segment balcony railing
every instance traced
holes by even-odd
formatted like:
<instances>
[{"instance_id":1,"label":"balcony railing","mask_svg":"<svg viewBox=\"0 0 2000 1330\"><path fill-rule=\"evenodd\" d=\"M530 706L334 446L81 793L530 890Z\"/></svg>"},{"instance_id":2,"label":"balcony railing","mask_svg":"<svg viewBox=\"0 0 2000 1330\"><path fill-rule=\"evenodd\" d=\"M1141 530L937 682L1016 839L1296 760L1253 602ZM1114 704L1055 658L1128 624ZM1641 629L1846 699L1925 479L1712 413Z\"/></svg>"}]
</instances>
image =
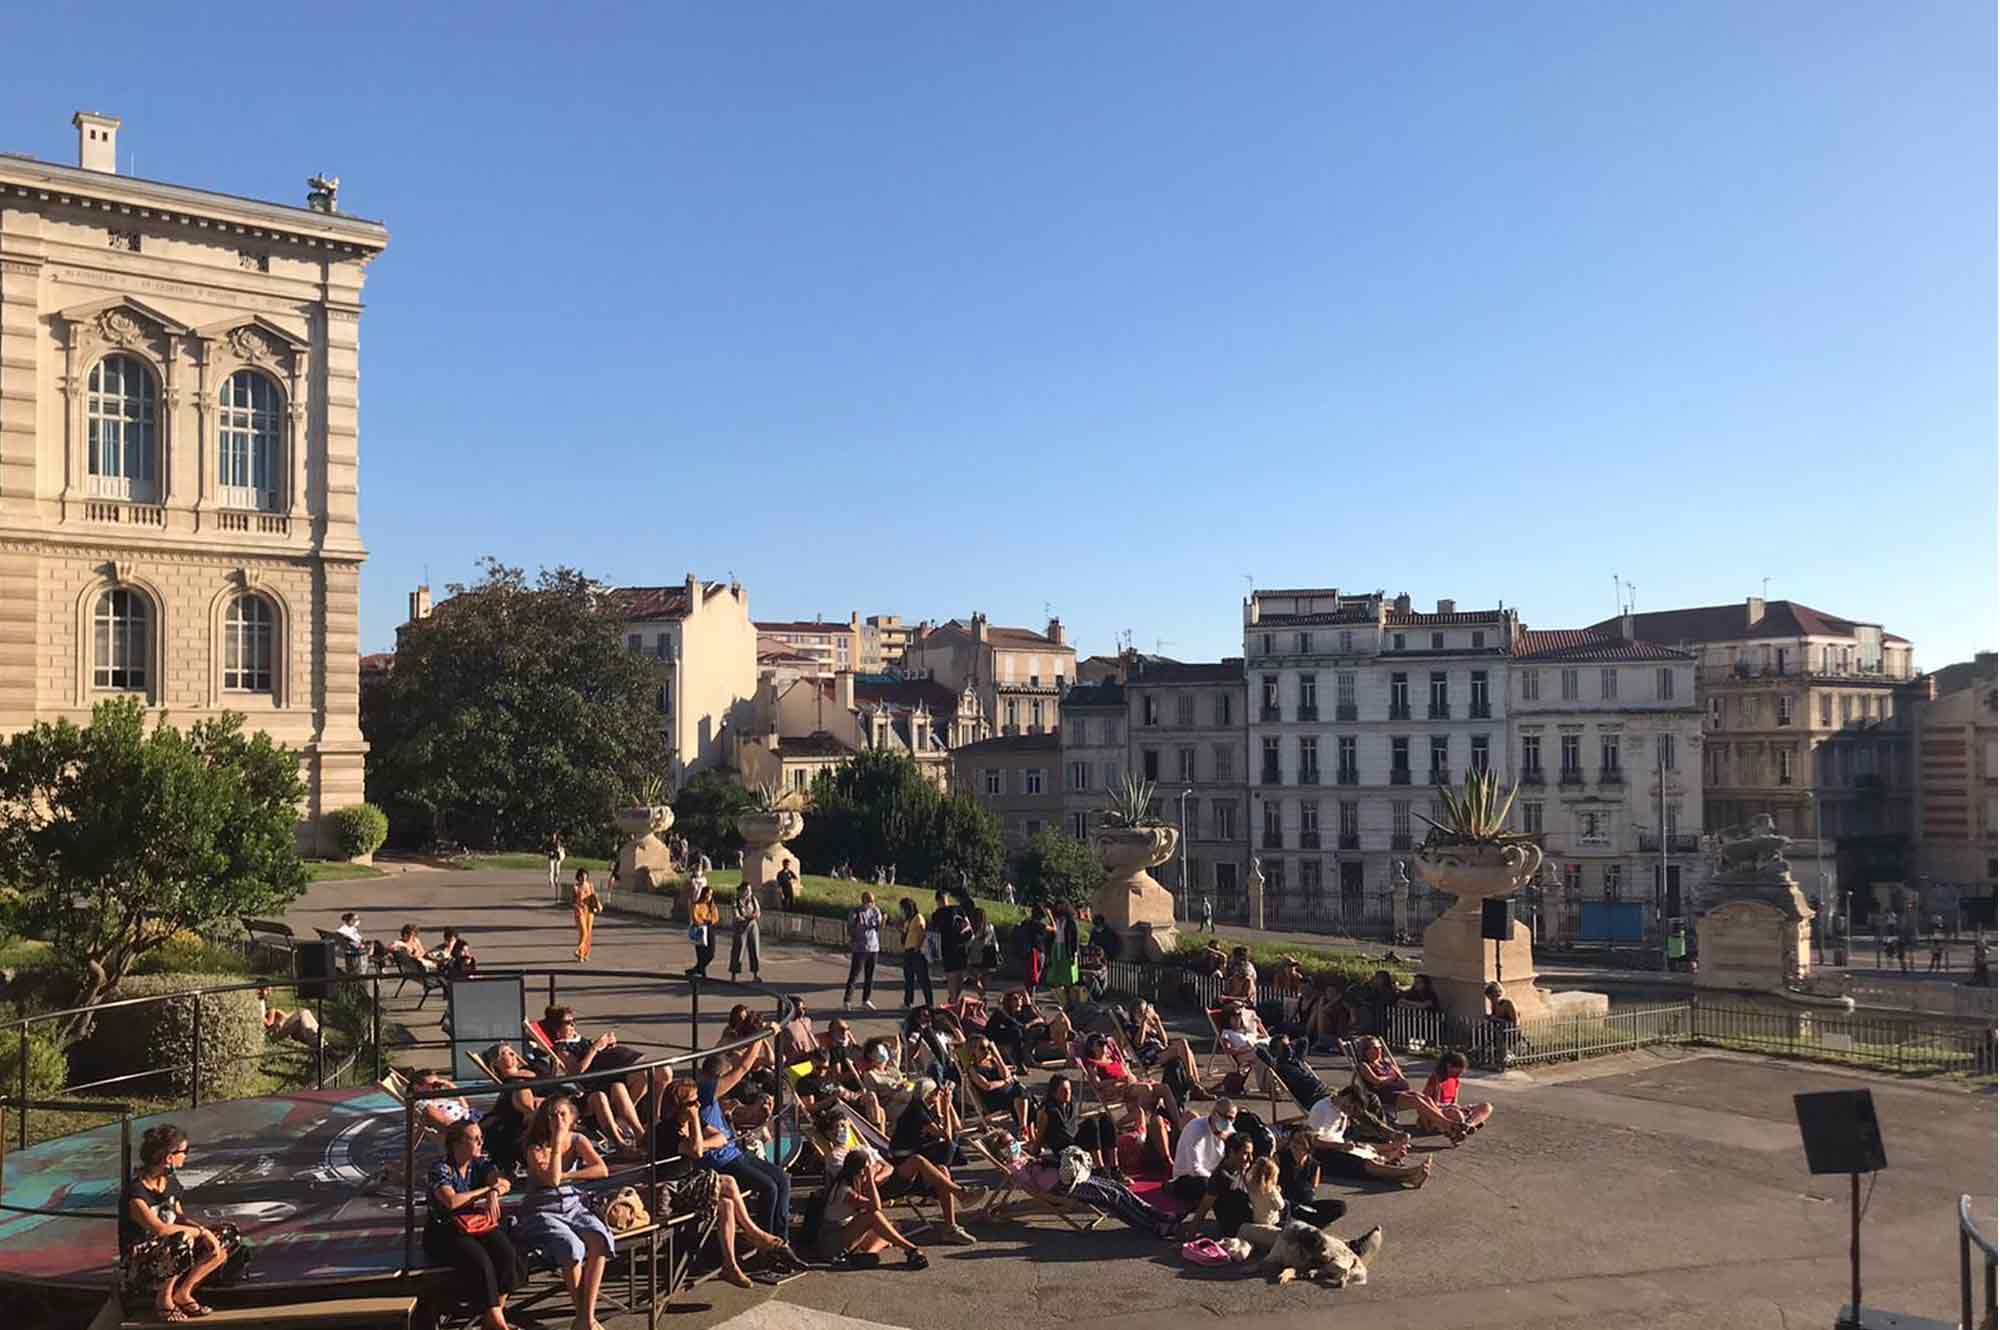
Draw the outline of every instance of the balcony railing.
<instances>
[{"instance_id":1,"label":"balcony railing","mask_svg":"<svg viewBox=\"0 0 2000 1330\"><path fill-rule=\"evenodd\" d=\"M1361 848L1359 834L1343 834L1338 839L1338 846L1339 850L1355 851Z\"/></svg>"},{"instance_id":2,"label":"balcony railing","mask_svg":"<svg viewBox=\"0 0 2000 1330\"><path fill-rule=\"evenodd\" d=\"M1428 718L1433 720L1450 719L1451 711L1449 704L1431 703L1428 709Z\"/></svg>"},{"instance_id":3,"label":"balcony railing","mask_svg":"<svg viewBox=\"0 0 2000 1330\"><path fill-rule=\"evenodd\" d=\"M1390 773L1390 784L1408 786L1411 782L1411 771L1406 768L1401 769L1393 769Z\"/></svg>"},{"instance_id":4,"label":"balcony railing","mask_svg":"<svg viewBox=\"0 0 2000 1330\"><path fill-rule=\"evenodd\" d=\"M1520 784L1539 786L1545 784L1544 770L1538 766L1522 770L1520 777Z\"/></svg>"},{"instance_id":5,"label":"balcony railing","mask_svg":"<svg viewBox=\"0 0 2000 1330\"><path fill-rule=\"evenodd\" d=\"M1274 766L1262 769L1260 783L1267 785L1276 785L1282 783L1280 770Z\"/></svg>"},{"instance_id":6,"label":"balcony railing","mask_svg":"<svg viewBox=\"0 0 2000 1330\"><path fill-rule=\"evenodd\" d=\"M1391 835L1390 842L1391 851L1407 851L1412 849L1412 839L1409 833L1400 833Z\"/></svg>"},{"instance_id":7,"label":"balcony railing","mask_svg":"<svg viewBox=\"0 0 2000 1330\"><path fill-rule=\"evenodd\" d=\"M1316 722L1319 718L1319 708L1315 705L1299 705L1296 710L1296 720L1303 722Z\"/></svg>"},{"instance_id":8,"label":"balcony railing","mask_svg":"<svg viewBox=\"0 0 2000 1330\"><path fill-rule=\"evenodd\" d=\"M1585 782L1581 768L1565 768L1560 771L1559 782L1561 786L1580 786Z\"/></svg>"},{"instance_id":9,"label":"balcony railing","mask_svg":"<svg viewBox=\"0 0 2000 1330\"><path fill-rule=\"evenodd\" d=\"M1335 719L1339 722L1353 722L1358 720L1358 708L1356 704L1348 703L1346 704L1337 704L1335 710Z\"/></svg>"},{"instance_id":10,"label":"balcony railing","mask_svg":"<svg viewBox=\"0 0 2000 1330\"><path fill-rule=\"evenodd\" d=\"M1597 783L1605 785L1624 784L1624 778L1622 769L1613 767L1600 768Z\"/></svg>"},{"instance_id":11,"label":"balcony railing","mask_svg":"<svg viewBox=\"0 0 2000 1330\"><path fill-rule=\"evenodd\" d=\"M1360 782L1357 768L1340 768L1337 773L1336 783L1340 785L1358 785Z\"/></svg>"},{"instance_id":12,"label":"balcony railing","mask_svg":"<svg viewBox=\"0 0 2000 1330\"><path fill-rule=\"evenodd\" d=\"M1468 711L1469 717L1475 719L1491 719L1491 707L1490 702L1482 702L1476 701L1470 704Z\"/></svg>"},{"instance_id":13,"label":"balcony railing","mask_svg":"<svg viewBox=\"0 0 2000 1330\"><path fill-rule=\"evenodd\" d=\"M1301 831L1299 839L1301 849L1317 850L1321 848L1321 842L1320 833L1316 831Z\"/></svg>"},{"instance_id":14,"label":"balcony railing","mask_svg":"<svg viewBox=\"0 0 2000 1330\"><path fill-rule=\"evenodd\" d=\"M1687 833L1674 833L1664 837L1664 847L1668 853L1696 853L1699 849L1699 836ZM1638 832L1639 849L1643 852L1661 852L1663 838L1658 832Z\"/></svg>"},{"instance_id":15,"label":"balcony railing","mask_svg":"<svg viewBox=\"0 0 2000 1330\"><path fill-rule=\"evenodd\" d=\"M1429 783L1433 785L1448 785L1452 783L1450 769L1446 767L1432 767L1429 773Z\"/></svg>"},{"instance_id":16,"label":"balcony railing","mask_svg":"<svg viewBox=\"0 0 2000 1330\"><path fill-rule=\"evenodd\" d=\"M1321 784L1320 771L1317 767L1302 768L1298 775L1298 784L1303 785L1315 786Z\"/></svg>"},{"instance_id":17,"label":"balcony railing","mask_svg":"<svg viewBox=\"0 0 2000 1330\"><path fill-rule=\"evenodd\" d=\"M1389 706L1388 719L1392 721L1402 720L1406 721L1411 719L1411 710L1407 703L1400 705L1393 703Z\"/></svg>"},{"instance_id":18,"label":"balcony railing","mask_svg":"<svg viewBox=\"0 0 2000 1330\"><path fill-rule=\"evenodd\" d=\"M1263 834L1261 841L1262 849L1276 849L1280 850L1284 848L1282 833L1266 829Z\"/></svg>"},{"instance_id":19,"label":"balcony railing","mask_svg":"<svg viewBox=\"0 0 2000 1330\"><path fill-rule=\"evenodd\" d=\"M1280 708L1273 705L1265 705L1260 707L1260 720L1264 722L1278 722L1281 718Z\"/></svg>"}]
</instances>

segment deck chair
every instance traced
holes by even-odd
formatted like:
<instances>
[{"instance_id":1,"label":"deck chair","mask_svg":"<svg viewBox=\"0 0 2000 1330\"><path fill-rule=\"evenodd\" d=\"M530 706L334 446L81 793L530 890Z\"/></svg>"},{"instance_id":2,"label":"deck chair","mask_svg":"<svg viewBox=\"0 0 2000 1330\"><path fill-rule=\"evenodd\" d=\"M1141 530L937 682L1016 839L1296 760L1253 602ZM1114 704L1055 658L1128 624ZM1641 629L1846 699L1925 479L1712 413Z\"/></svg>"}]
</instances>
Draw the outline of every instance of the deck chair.
<instances>
[{"instance_id":1,"label":"deck chair","mask_svg":"<svg viewBox=\"0 0 2000 1330\"><path fill-rule=\"evenodd\" d=\"M849 1149L857 1143L868 1148L885 1162L889 1161L888 1140L844 1104L841 1110L844 1127L850 1135L846 1142L838 1141L821 1132L815 1123L802 1122L802 1131L819 1156L826 1172L830 1174L830 1162L843 1144ZM884 1202L906 1206L915 1225L927 1226L934 1222L926 1209L935 1200L921 1185L892 1178L882 1189Z\"/></svg>"},{"instance_id":2,"label":"deck chair","mask_svg":"<svg viewBox=\"0 0 2000 1330\"><path fill-rule=\"evenodd\" d=\"M953 1051L960 1073L960 1096L972 1110L971 1121L965 1125L960 1134L960 1144L981 1139L985 1127L1000 1127L1013 1131L1016 1126L1013 1113L1004 1106L996 1107L987 1102L972 1079L973 1061L972 1050L968 1040L954 1044Z\"/></svg>"},{"instance_id":3,"label":"deck chair","mask_svg":"<svg viewBox=\"0 0 2000 1330\"><path fill-rule=\"evenodd\" d=\"M984 1135L973 1135L967 1139L971 1149L996 1170L999 1180L984 1213L990 1215L998 1213L1012 1198L1019 1196L1047 1210L1079 1233L1092 1231L1105 1222L1105 1216L1093 1208L1071 1198L1037 1188L1022 1174L1011 1171L992 1149ZM1078 1215L1089 1215L1089 1222L1082 1221Z\"/></svg>"},{"instance_id":4,"label":"deck chair","mask_svg":"<svg viewBox=\"0 0 2000 1330\"><path fill-rule=\"evenodd\" d=\"M390 953L400 982L392 998L398 998L408 982L414 980L420 984L421 992L418 1009L422 1008L432 994L446 992L446 980L442 973L428 970L417 959L402 951L394 951Z\"/></svg>"},{"instance_id":5,"label":"deck chair","mask_svg":"<svg viewBox=\"0 0 2000 1330\"><path fill-rule=\"evenodd\" d=\"M411 1101L411 1079L392 1067L376 1084L391 1096L400 1108L407 1108ZM443 1133L421 1113L421 1109L414 1115L415 1135L412 1144L414 1149L421 1149L428 1143L436 1143L441 1150L443 1146Z\"/></svg>"}]
</instances>

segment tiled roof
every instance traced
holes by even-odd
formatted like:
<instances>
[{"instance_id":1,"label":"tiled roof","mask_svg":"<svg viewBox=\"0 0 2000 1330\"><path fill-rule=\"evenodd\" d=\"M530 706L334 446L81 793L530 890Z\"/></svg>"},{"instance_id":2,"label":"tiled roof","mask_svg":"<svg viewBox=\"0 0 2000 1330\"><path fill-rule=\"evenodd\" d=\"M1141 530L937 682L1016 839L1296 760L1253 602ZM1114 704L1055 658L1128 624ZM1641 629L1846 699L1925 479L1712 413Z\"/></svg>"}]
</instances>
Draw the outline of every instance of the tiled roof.
<instances>
[{"instance_id":1,"label":"tiled roof","mask_svg":"<svg viewBox=\"0 0 2000 1330\"><path fill-rule=\"evenodd\" d=\"M821 662L818 656L798 651L782 644L767 647L760 644L757 653L757 660L763 664L772 664L793 663L807 665L817 665Z\"/></svg>"},{"instance_id":2,"label":"tiled roof","mask_svg":"<svg viewBox=\"0 0 2000 1330\"><path fill-rule=\"evenodd\" d=\"M780 737L777 742L779 754L784 757L847 757L856 751L831 734L821 731L806 736L792 737Z\"/></svg>"},{"instance_id":3,"label":"tiled roof","mask_svg":"<svg viewBox=\"0 0 2000 1330\"><path fill-rule=\"evenodd\" d=\"M935 715L951 716L956 713L960 698L950 688L932 679L899 677L882 675L856 675L854 686L856 703L878 703L902 708L926 707Z\"/></svg>"},{"instance_id":4,"label":"tiled roof","mask_svg":"<svg viewBox=\"0 0 2000 1330\"><path fill-rule=\"evenodd\" d=\"M1632 616L1634 635L1647 641L1703 643L1750 639L1814 636L1854 637L1857 623L1788 600L1767 601L1762 616L1754 626L1748 622L1748 607L1743 603L1641 613ZM1592 626L1598 630L1617 630L1619 620L1609 619ZM1884 640L1907 645L1906 640L1884 633Z\"/></svg>"},{"instance_id":5,"label":"tiled roof","mask_svg":"<svg viewBox=\"0 0 2000 1330\"><path fill-rule=\"evenodd\" d=\"M1124 686L1114 680L1107 680L1100 683L1075 685L1064 695L1061 705L1064 710L1086 707L1123 707L1125 703Z\"/></svg>"},{"instance_id":6,"label":"tiled roof","mask_svg":"<svg viewBox=\"0 0 2000 1330\"><path fill-rule=\"evenodd\" d=\"M1514 644L1513 655L1517 661L1686 661L1694 659L1691 654L1649 642L1627 640L1595 629L1566 629L1562 630L1524 630Z\"/></svg>"},{"instance_id":7,"label":"tiled roof","mask_svg":"<svg viewBox=\"0 0 2000 1330\"><path fill-rule=\"evenodd\" d=\"M629 622L670 621L686 618L690 610L687 586L682 584L672 586L614 588L608 593L624 618Z\"/></svg>"},{"instance_id":8,"label":"tiled roof","mask_svg":"<svg viewBox=\"0 0 2000 1330\"><path fill-rule=\"evenodd\" d=\"M1372 605L1344 606L1336 610L1301 613L1276 613L1260 609L1257 626L1279 625L1283 626L1346 623L1360 623L1371 624L1376 621L1376 612Z\"/></svg>"},{"instance_id":9,"label":"tiled roof","mask_svg":"<svg viewBox=\"0 0 2000 1330\"><path fill-rule=\"evenodd\" d=\"M848 622L800 621L755 621L754 626L761 633L822 634L848 633L853 630Z\"/></svg>"},{"instance_id":10,"label":"tiled roof","mask_svg":"<svg viewBox=\"0 0 2000 1330\"><path fill-rule=\"evenodd\" d=\"M395 652L380 652L360 655L359 668L362 673L387 672L393 665Z\"/></svg>"},{"instance_id":11,"label":"tiled roof","mask_svg":"<svg viewBox=\"0 0 2000 1330\"><path fill-rule=\"evenodd\" d=\"M1128 679L1128 686L1210 683L1244 683L1246 679L1242 658L1227 658L1219 662L1207 663L1170 662L1157 664L1145 663Z\"/></svg>"},{"instance_id":12,"label":"tiled roof","mask_svg":"<svg viewBox=\"0 0 2000 1330\"><path fill-rule=\"evenodd\" d=\"M1061 736L1051 731L1037 734L1003 735L960 746L952 751L954 757L1049 751L1059 750Z\"/></svg>"},{"instance_id":13,"label":"tiled roof","mask_svg":"<svg viewBox=\"0 0 2000 1330\"><path fill-rule=\"evenodd\" d=\"M1044 633L1024 628L988 624L987 633L988 645L1047 650L1066 650L1071 648L1055 642ZM932 628L930 636L935 637L952 633L971 641L974 636L972 626L954 618Z\"/></svg>"},{"instance_id":14,"label":"tiled roof","mask_svg":"<svg viewBox=\"0 0 2000 1330\"><path fill-rule=\"evenodd\" d=\"M1497 608L1487 610L1435 613L1389 610L1385 616L1386 624L1395 627L1418 627L1479 626L1498 624L1503 620L1503 610Z\"/></svg>"}]
</instances>

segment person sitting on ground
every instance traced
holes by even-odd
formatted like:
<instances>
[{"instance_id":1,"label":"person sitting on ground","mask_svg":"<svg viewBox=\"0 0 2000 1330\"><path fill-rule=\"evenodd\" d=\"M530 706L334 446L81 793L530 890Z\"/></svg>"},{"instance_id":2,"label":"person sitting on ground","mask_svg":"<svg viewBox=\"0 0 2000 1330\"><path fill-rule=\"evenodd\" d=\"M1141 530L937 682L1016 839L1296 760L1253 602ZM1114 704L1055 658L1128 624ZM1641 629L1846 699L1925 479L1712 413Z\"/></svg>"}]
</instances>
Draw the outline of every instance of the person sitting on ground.
<instances>
[{"instance_id":1,"label":"person sitting on ground","mask_svg":"<svg viewBox=\"0 0 2000 1330\"><path fill-rule=\"evenodd\" d=\"M1410 1135L1397 1124L1392 1111L1371 1092L1355 1081L1335 1092L1333 1099L1348 1121L1348 1136L1352 1139L1369 1143L1407 1148Z\"/></svg>"},{"instance_id":2,"label":"person sitting on ground","mask_svg":"<svg viewBox=\"0 0 2000 1330\"><path fill-rule=\"evenodd\" d=\"M1031 1096L992 1040L983 1036L975 1036L969 1046L967 1086L975 1096L975 1102L990 1112L1007 1112L1013 1116L1019 1137L1026 1138L1030 1127Z\"/></svg>"},{"instance_id":3,"label":"person sitting on ground","mask_svg":"<svg viewBox=\"0 0 2000 1330\"><path fill-rule=\"evenodd\" d=\"M849 1151L829 1181L819 1229L817 1254L838 1268L861 1269L879 1265L881 1250L892 1246L905 1251L905 1267L921 1270L928 1267L928 1259L920 1248L900 1232L887 1216L879 1189L874 1159L863 1149Z\"/></svg>"},{"instance_id":4,"label":"person sitting on ground","mask_svg":"<svg viewBox=\"0 0 2000 1330\"><path fill-rule=\"evenodd\" d=\"M1489 982L1485 987L1483 995L1488 1006L1487 1022L1496 1046L1510 1052L1526 1052L1532 1047L1520 1031L1520 1018L1515 1002L1506 997L1503 987L1498 982Z\"/></svg>"},{"instance_id":5,"label":"person sitting on ground","mask_svg":"<svg viewBox=\"0 0 2000 1330\"><path fill-rule=\"evenodd\" d=\"M263 1015L263 1025L268 1038L289 1039L310 1047L317 1044L321 1028L314 1013L304 1008L289 1012L272 1004L272 988L267 986L258 988L257 993Z\"/></svg>"},{"instance_id":6,"label":"person sitting on ground","mask_svg":"<svg viewBox=\"0 0 2000 1330\"><path fill-rule=\"evenodd\" d=\"M198 1301L196 1294L202 1283L223 1269L242 1244L236 1227L230 1224L202 1225L187 1219L183 1190L176 1171L186 1163L190 1143L187 1134L174 1124L160 1124L145 1131L139 1146L140 1166L124 1184L119 1207L119 1243L132 1294L152 1293L156 1317L165 1322L178 1322L209 1315L212 1310Z\"/></svg>"},{"instance_id":7,"label":"person sitting on ground","mask_svg":"<svg viewBox=\"0 0 2000 1330\"><path fill-rule=\"evenodd\" d=\"M512 1176L520 1160L520 1152L527 1126L542 1101L532 1088L511 1088L506 1082L538 1079L537 1071L512 1044L498 1043L485 1050L483 1060L502 1084L493 1104L480 1119L486 1152L504 1176Z\"/></svg>"},{"instance_id":8,"label":"person sitting on ground","mask_svg":"<svg viewBox=\"0 0 2000 1330\"><path fill-rule=\"evenodd\" d=\"M1494 1107L1489 1103L1459 1103L1460 1081L1469 1066L1465 1054L1451 1049L1439 1058L1423 1092L1438 1105L1445 1115L1469 1132L1475 1131L1490 1118Z\"/></svg>"},{"instance_id":9,"label":"person sitting on ground","mask_svg":"<svg viewBox=\"0 0 2000 1330\"><path fill-rule=\"evenodd\" d=\"M1403 1003L1429 1011L1439 1010L1440 1000L1429 975L1418 973L1413 977L1409 988L1401 993L1399 1000Z\"/></svg>"},{"instance_id":10,"label":"person sitting on ground","mask_svg":"<svg viewBox=\"0 0 2000 1330\"><path fill-rule=\"evenodd\" d=\"M1225 1096L1218 1096L1213 1102L1207 1115L1193 1120L1183 1127L1175 1148L1173 1175L1168 1187L1184 1205L1195 1206L1206 1196L1210 1177L1222 1161L1226 1142L1233 1133L1236 1110L1233 1101Z\"/></svg>"},{"instance_id":11,"label":"person sitting on ground","mask_svg":"<svg viewBox=\"0 0 2000 1330\"><path fill-rule=\"evenodd\" d=\"M1314 1152L1315 1143L1311 1128L1298 1125L1287 1133L1275 1159L1278 1175L1278 1185L1285 1201L1287 1218L1323 1228L1341 1218L1346 1212L1346 1203L1338 1198L1319 1199L1318 1192L1323 1170Z\"/></svg>"},{"instance_id":12,"label":"person sitting on ground","mask_svg":"<svg viewBox=\"0 0 2000 1330\"><path fill-rule=\"evenodd\" d=\"M1091 1156L1093 1167L1100 1173L1117 1177L1117 1128L1108 1115L1083 1116L1074 1085L1069 1076L1058 1074L1051 1078L1035 1120L1034 1135L1029 1148L1037 1158L1059 1158L1064 1150L1074 1147L1081 1149Z\"/></svg>"},{"instance_id":13,"label":"person sitting on ground","mask_svg":"<svg viewBox=\"0 0 2000 1330\"><path fill-rule=\"evenodd\" d=\"M465 1119L453 1124L446 1134L446 1155L433 1165L428 1175L429 1215L423 1234L424 1253L433 1262L453 1268L468 1302L481 1309L482 1323L490 1330L507 1330L505 1300L523 1281L518 1254L501 1222L501 1200L513 1188L510 1180L484 1152L482 1124Z\"/></svg>"},{"instance_id":14,"label":"person sitting on ground","mask_svg":"<svg viewBox=\"0 0 2000 1330\"><path fill-rule=\"evenodd\" d=\"M600 1131L611 1137L620 1147L630 1147L643 1139L646 1128L636 1109L636 1095L644 1093L644 1075L626 1070L647 1059L639 1049L619 1046L615 1031L606 1031L592 1041L579 1032L574 1009L564 1004L547 1006L541 1024L559 1062L558 1073L579 1076L576 1086L585 1108Z\"/></svg>"},{"instance_id":15,"label":"person sitting on ground","mask_svg":"<svg viewBox=\"0 0 2000 1330\"><path fill-rule=\"evenodd\" d=\"M1193 1209L1183 1221L1183 1229L1198 1232L1202 1221L1211 1211L1215 1214L1219 1236L1225 1239L1237 1237L1244 1225L1250 1221L1252 1212L1250 1192L1246 1176L1252 1153L1251 1142L1247 1135L1235 1132L1222 1142L1222 1155L1206 1180L1203 1193Z\"/></svg>"},{"instance_id":16,"label":"person sitting on ground","mask_svg":"<svg viewBox=\"0 0 2000 1330\"><path fill-rule=\"evenodd\" d=\"M398 938L388 944L388 950L392 957L399 956L407 957L428 972L435 971L436 965L423 941L418 926L414 923L406 923L401 927Z\"/></svg>"},{"instance_id":17,"label":"person sitting on ground","mask_svg":"<svg viewBox=\"0 0 2000 1330\"><path fill-rule=\"evenodd\" d=\"M752 1288L753 1282L743 1269L737 1249L739 1240L748 1244L751 1253L773 1257L780 1267L798 1268L802 1263L783 1235L769 1232L758 1225L736 1180L727 1174L703 1169L701 1176L711 1179L715 1192L713 1210L717 1228L717 1244L722 1260L720 1274L724 1281L741 1288ZM728 1143L725 1134L704 1124L698 1089L691 1081L673 1081L670 1087L666 1112L672 1116L662 1119L662 1135L670 1134L676 1145L675 1155L696 1160Z\"/></svg>"},{"instance_id":18,"label":"person sitting on ground","mask_svg":"<svg viewBox=\"0 0 2000 1330\"><path fill-rule=\"evenodd\" d=\"M1252 1158L1244 1172L1249 1204L1249 1216L1235 1236L1260 1252L1267 1251L1276 1244L1281 1228L1287 1217L1287 1206L1280 1184L1280 1168L1276 1158L1267 1156Z\"/></svg>"},{"instance_id":19,"label":"person sitting on ground","mask_svg":"<svg viewBox=\"0 0 2000 1330\"><path fill-rule=\"evenodd\" d=\"M1411 1086L1398 1063L1380 1038L1371 1036L1361 1042L1356 1067L1356 1079L1393 1110L1414 1109L1423 1125L1446 1135L1455 1147L1464 1139L1465 1128L1443 1112L1435 1100Z\"/></svg>"},{"instance_id":20,"label":"person sitting on ground","mask_svg":"<svg viewBox=\"0 0 2000 1330\"><path fill-rule=\"evenodd\" d=\"M1093 1173L1064 1187L1060 1164L1037 1160L1022 1143L1007 1131L996 1131L989 1139L988 1146L1010 1179L1033 1191L1064 1196L1118 1219L1132 1229L1162 1240L1179 1240L1180 1218L1147 1202L1122 1182ZM1002 1189L995 1191L993 1203L998 1203Z\"/></svg>"},{"instance_id":21,"label":"person sitting on ground","mask_svg":"<svg viewBox=\"0 0 2000 1330\"><path fill-rule=\"evenodd\" d=\"M523 1155L531 1186L522 1204L512 1236L515 1244L524 1251L540 1249L560 1266L575 1309L574 1330L597 1330L596 1305L604 1270L616 1242L610 1228L591 1209L575 1183L608 1177L608 1165L578 1127L579 1117L575 1101L560 1093L549 1096L537 1110L525 1136Z\"/></svg>"},{"instance_id":22,"label":"person sitting on ground","mask_svg":"<svg viewBox=\"0 0 2000 1330\"><path fill-rule=\"evenodd\" d=\"M1258 1000L1258 973L1246 946L1239 945L1232 950L1223 976L1222 993L1223 998L1232 998L1254 1009Z\"/></svg>"},{"instance_id":23,"label":"person sitting on ground","mask_svg":"<svg viewBox=\"0 0 2000 1330\"><path fill-rule=\"evenodd\" d=\"M1414 1189L1423 1185L1429 1179L1431 1162L1428 1157L1418 1164L1407 1163L1408 1137L1399 1143L1380 1146L1357 1144L1349 1138L1350 1122L1337 1096L1320 1101L1308 1116L1304 1129L1311 1134L1315 1159L1325 1172L1341 1178L1386 1181Z\"/></svg>"}]
</instances>

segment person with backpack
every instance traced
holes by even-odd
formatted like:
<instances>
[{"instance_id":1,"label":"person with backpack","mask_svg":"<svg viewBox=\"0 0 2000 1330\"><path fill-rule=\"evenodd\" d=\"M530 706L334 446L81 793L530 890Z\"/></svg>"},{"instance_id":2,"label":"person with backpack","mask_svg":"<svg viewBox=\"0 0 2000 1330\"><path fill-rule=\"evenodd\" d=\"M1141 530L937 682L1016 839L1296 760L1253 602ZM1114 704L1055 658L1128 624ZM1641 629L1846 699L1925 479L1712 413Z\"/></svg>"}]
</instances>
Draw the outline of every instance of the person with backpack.
<instances>
[{"instance_id":1,"label":"person with backpack","mask_svg":"<svg viewBox=\"0 0 2000 1330\"><path fill-rule=\"evenodd\" d=\"M940 906L931 917L929 932L936 940L938 959L946 978L948 1003L956 1003L961 993L970 963L970 950L973 939L973 932L967 908L969 897L961 891L956 904L948 891L940 891Z\"/></svg>"},{"instance_id":2,"label":"person with backpack","mask_svg":"<svg viewBox=\"0 0 2000 1330\"><path fill-rule=\"evenodd\" d=\"M920 986L926 1007L935 1005L929 962L930 955L937 945L928 935L927 922L911 897L904 897L899 901L900 921L903 936L904 1008L916 1006L915 997Z\"/></svg>"},{"instance_id":3,"label":"person with backpack","mask_svg":"<svg viewBox=\"0 0 2000 1330\"><path fill-rule=\"evenodd\" d=\"M883 917L872 892L864 891L861 897L861 904L849 913L847 921L850 939L850 966L843 997L843 1010L851 1011L853 1007L853 988L858 977L862 983L862 1003L867 1010L875 1010L872 993L880 946L880 932L883 925Z\"/></svg>"}]
</instances>

